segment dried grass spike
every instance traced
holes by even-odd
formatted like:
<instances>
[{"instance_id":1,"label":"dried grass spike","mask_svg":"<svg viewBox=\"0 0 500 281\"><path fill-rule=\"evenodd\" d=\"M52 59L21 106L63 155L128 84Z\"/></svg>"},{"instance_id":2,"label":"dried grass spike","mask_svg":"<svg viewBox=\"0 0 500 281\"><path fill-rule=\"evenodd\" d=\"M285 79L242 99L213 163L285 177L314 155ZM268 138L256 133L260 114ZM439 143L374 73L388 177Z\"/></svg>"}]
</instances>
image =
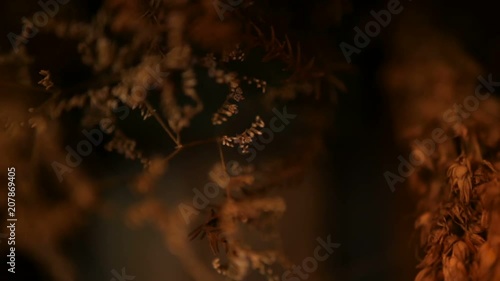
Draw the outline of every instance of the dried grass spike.
<instances>
[{"instance_id":1,"label":"dried grass spike","mask_svg":"<svg viewBox=\"0 0 500 281\"><path fill-rule=\"evenodd\" d=\"M40 70L39 74L45 77L37 83L45 87L45 90L50 90L54 85L54 84L51 79L51 75L50 71L46 70Z\"/></svg>"}]
</instances>

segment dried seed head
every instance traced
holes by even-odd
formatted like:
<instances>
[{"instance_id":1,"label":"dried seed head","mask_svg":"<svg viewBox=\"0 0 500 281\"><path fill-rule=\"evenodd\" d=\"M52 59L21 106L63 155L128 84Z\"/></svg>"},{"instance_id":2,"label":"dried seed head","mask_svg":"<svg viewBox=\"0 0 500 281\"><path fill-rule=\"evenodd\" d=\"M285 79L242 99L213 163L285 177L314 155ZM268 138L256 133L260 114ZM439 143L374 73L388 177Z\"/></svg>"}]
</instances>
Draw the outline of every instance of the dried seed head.
<instances>
[{"instance_id":1,"label":"dried seed head","mask_svg":"<svg viewBox=\"0 0 500 281\"><path fill-rule=\"evenodd\" d=\"M449 178L449 181L451 186L452 192L457 192L461 201L465 203L469 203L471 197L472 189L472 183L471 179L472 179L469 167L470 166L469 161L465 158L462 157L458 159L457 163L454 163L449 169L447 174Z\"/></svg>"},{"instance_id":2,"label":"dried seed head","mask_svg":"<svg viewBox=\"0 0 500 281\"><path fill-rule=\"evenodd\" d=\"M51 75L50 71L46 70L40 70L39 74L44 76L44 78L37 83L45 87L45 90L48 90L52 88L54 84L51 80Z\"/></svg>"},{"instance_id":3,"label":"dried seed head","mask_svg":"<svg viewBox=\"0 0 500 281\"><path fill-rule=\"evenodd\" d=\"M245 154L249 152L249 145L253 140L256 135L260 135L263 133L259 130L264 127L265 123L263 121L260 116L256 116L255 121L252 123L250 128L246 130L242 133L233 137L223 136L222 140L222 144L227 146L234 147L234 144L238 144L241 151Z\"/></svg>"}]
</instances>

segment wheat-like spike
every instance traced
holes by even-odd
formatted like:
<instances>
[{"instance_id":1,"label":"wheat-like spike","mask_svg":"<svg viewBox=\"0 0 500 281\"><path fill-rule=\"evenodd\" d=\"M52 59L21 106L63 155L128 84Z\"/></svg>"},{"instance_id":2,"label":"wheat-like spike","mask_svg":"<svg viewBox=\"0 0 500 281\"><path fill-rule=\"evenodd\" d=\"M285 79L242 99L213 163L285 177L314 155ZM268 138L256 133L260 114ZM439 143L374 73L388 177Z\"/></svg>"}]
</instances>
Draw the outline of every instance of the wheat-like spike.
<instances>
[{"instance_id":1,"label":"wheat-like spike","mask_svg":"<svg viewBox=\"0 0 500 281\"><path fill-rule=\"evenodd\" d=\"M264 121L259 117L261 116L256 116L255 121L252 123L250 128L245 130L244 132L235 136L231 137L224 135L222 138L222 145L233 147L237 144L243 153L248 153L249 145L257 135L261 135L262 134L261 130L265 125Z\"/></svg>"},{"instance_id":2,"label":"wheat-like spike","mask_svg":"<svg viewBox=\"0 0 500 281\"><path fill-rule=\"evenodd\" d=\"M178 138L175 137L174 134L169 127L162 119L156 111L148 101L144 101L144 105L145 105L148 111L148 113L152 115L157 121L165 131L172 140L173 141L175 142L177 146L178 146L182 145L178 142Z\"/></svg>"},{"instance_id":3,"label":"wheat-like spike","mask_svg":"<svg viewBox=\"0 0 500 281\"><path fill-rule=\"evenodd\" d=\"M40 75L44 76L44 78L38 82L38 84L44 86L47 91L51 89L54 85L54 84L51 79L51 75L50 71L46 70L40 70L39 73Z\"/></svg>"}]
</instances>

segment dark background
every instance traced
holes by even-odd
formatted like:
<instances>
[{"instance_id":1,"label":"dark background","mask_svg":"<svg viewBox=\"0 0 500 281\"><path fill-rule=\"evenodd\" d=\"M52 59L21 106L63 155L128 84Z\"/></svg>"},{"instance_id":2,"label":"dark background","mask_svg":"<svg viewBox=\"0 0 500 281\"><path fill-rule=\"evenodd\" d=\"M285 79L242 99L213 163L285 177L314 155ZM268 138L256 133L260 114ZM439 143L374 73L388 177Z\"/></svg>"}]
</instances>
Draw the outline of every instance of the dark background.
<instances>
[{"instance_id":1,"label":"dark background","mask_svg":"<svg viewBox=\"0 0 500 281\"><path fill-rule=\"evenodd\" d=\"M499 55L500 39L497 20L500 3L489 1L460 2L452 1L403 1L404 10L401 14L393 16L391 23L358 54L353 55L352 69L337 72L349 91L338 93L335 105L325 107L319 104L312 104L332 112L332 119L323 138L329 147L317 165L317 175L322 183L314 193L309 193L310 201L300 201L308 193L303 190L291 191L289 204L290 209L283 222L287 231L286 243L304 248L292 253L297 262L315 247L314 238L332 233L333 240L342 244L332 257L320 265L323 276L311 276L311 280L381 281L392 280L413 280L416 273L416 244L413 234L413 225L416 218L415 199L406 184L398 184L395 193L391 192L383 176L384 171L397 169L397 155L408 153L408 144L399 141L394 124L398 117L391 111L389 97L385 92L383 70L389 61L394 59L395 41L407 37L432 47L432 41L427 42L426 30L419 32L419 26L426 26L455 39L467 55L495 77L499 70ZM104 222L96 216L82 231L68 241L67 251L77 264L80 280L110 280L109 268L115 267L118 271L125 262L138 280L190 280L184 275L171 273L179 271L179 264L161 247L156 246L162 239L152 230L131 232L118 222ZM368 4L363 1L350 1L342 4L343 14L338 20L322 13L323 9L333 4L328 1L270 1L267 7L276 28L302 43L306 52L315 53L326 65L344 61L337 44L343 41L352 44L355 26L363 27L371 18L370 11L385 8L387 1L375 1ZM1 15L0 35L12 31L18 33L21 16L31 14L39 9L35 1L4 2L0 4ZM55 54L64 54L73 52L62 43L45 44L52 39L40 35L28 44L29 52L39 58L36 64L43 65L57 59ZM28 256L19 253L17 263L19 280L49 280L44 269ZM99 1L86 2L73 0L64 6L66 17L82 20L90 19L100 5ZM84 71L72 70L72 61L63 63L68 71L64 76L71 80L71 76L86 75ZM11 47L5 35L0 42L0 50L5 51ZM108 196L124 196L123 201L130 200L129 195L111 192ZM120 250L108 255L103 253L107 247ZM16 95L6 90L4 84L1 95ZM410 47L397 53L413 53ZM120 184L127 183L127 176L122 176ZM167 273L174 277L154 278ZM307 206L316 209L306 213ZM300 102L291 106L300 109ZM304 226L313 229L304 232ZM129 241L135 241L128 249Z\"/></svg>"}]
</instances>

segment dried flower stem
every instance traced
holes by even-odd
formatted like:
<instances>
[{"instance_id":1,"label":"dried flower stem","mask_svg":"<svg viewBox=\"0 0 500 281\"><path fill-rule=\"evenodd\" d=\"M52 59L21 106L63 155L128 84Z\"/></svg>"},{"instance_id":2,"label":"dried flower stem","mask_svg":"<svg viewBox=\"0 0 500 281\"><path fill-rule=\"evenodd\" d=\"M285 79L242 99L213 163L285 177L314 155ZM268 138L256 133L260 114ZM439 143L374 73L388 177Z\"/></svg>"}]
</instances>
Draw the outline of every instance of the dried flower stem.
<instances>
[{"instance_id":1,"label":"dried flower stem","mask_svg":"<svg viewBox=\"0 0 500 281\"><path fill-rule=\"evenodd\" d=\"M148 110L154 117L157 121L167 133L172 140L176 143L177 147L182 147L182 146L179 140L179 137L175 137L171 130L156 112L156 111L151 105L148 101L144 101L144 105L146 106Z\"/></svg>"},{"instance_id":2,"label":"dried flower stem","mask_svg":"<svg viewBox=\"0 0 500 281\"><path fill-rule=\"evenodd\" d=\"M196 146L208 143L214 142L218 140L218 138L209 138L211 139L200 140L191 142L186 144L182 144L179 148L187 148Z\"/></svg>"},{"instance_id":3,"label":"dried flower stem","mask_svg":"<svg viewBox=\"0 0 500 281\"><path fill-rule=\"evenodd\" d=\"M221 164L225 172L225 170L226 170L224 158L223 153L221 146L221 140L219 139L218 138L217 142L219 153L221 160Z\"/></svg>"},{"instance_id":4,"label":"dried flower stem","mask_svg":"<svg viewBox=\"0 0 500 281\"><path fill-rule=\"evenodd\" d=\"M218 139L217 142L217 144L219 152L221 163L223 170L223 171L227 171L225 164L224 156L223 153L221 145L222 141L222 139ZM230 186L228 185L226 189L226 191L227 199L229 200L231 199Z\"/></svg>"},{"instance_id":5,"label":"dried flower stem","mask_svg":"<svg viewBox=\"0 0 500 281\"><path fill-rule=\"evenodd\" d=\"M216 141L219 139L217 138L210 138L212 139L200 140L191 142L186 144L182 144L176 147L174 151L167 156L167 157L163 160L168 162L169 161L184 149L201 145Z\"/></svg>"},{"instance_id":6,"label":"dried flower stem","mask_svg":"<svg viewBox=\"0 0 500 281\"><path fill-rule=\"evenodd\" d=\"M38 82L38 84L44 86L46 91L47 91L52 88L53 88L54 84L51 79L51 75L50 71L46 70L42 70L38 73L43 76L44 76L44 78Z\"/></svg>"},{"instance_id":7,"label":"dried flower stem","mask_svg":"<svg viewBox=\"0 0 500 281\"><path fill-rule=\"evenodd\" d=\"M180 147L178 148L177 148L164 159L165 162L167 163L172 159L179 153L180 153L181 149Z\"/></svg>"}]
</instances>

